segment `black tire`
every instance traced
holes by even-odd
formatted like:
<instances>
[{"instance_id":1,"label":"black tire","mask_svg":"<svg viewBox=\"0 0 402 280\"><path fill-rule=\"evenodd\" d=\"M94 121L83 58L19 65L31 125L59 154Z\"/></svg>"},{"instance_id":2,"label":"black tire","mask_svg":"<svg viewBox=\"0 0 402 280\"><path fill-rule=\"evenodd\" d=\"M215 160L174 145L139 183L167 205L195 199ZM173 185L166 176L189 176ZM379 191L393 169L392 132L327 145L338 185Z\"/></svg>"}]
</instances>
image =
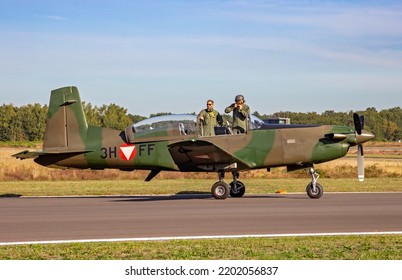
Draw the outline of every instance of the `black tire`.
<instances>
[{"instance_id":1,"label":"black tire","mask_svg":"<svg viewBox=\"0 0 402 280\"><path fill-rule=\"evenodd\" d=\"M313 199L319 199L323 194L324 193L323 188L319 183L316 183L316 190L314 193L312 183L309 183L307 186L306 191L308 196Z\"/></svg>"},{"instance_id":2,"label":"black tire","mask_svg":"<svg viewBox=\"0 0 402 280\"><path fill-rule=\"evenodd\" d=\"M242 197L245 193L246 189L244 184L240 181L237 181L237 189L235 190L234 186L234 182L231 182L230 185L230 196L233 197L237 198Z\"/></svg>"},{"instance_id":3,"label":"black tire","mask_svg":"<svg viewBox=\"0 0 402 280\"><path fill-rule=\"evenodd\" d=\"M212 186L211 191L212 196L216 199L225 199L229 196L230 192L230 188L228 184L224 182L217 182Z\"/></svg>"}]
</instances>

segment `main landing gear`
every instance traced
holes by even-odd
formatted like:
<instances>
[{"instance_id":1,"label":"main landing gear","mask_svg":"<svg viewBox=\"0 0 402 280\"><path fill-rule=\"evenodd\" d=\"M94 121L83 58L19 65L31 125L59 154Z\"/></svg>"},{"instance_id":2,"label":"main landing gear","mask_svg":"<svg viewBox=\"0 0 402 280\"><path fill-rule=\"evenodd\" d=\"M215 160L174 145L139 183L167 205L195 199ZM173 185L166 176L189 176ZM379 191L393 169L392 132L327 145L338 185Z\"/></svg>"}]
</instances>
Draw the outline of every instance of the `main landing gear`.
<instances>
[{"instance_id":1,"label":"main landing gear","mask_svg":"<svg viewBox=\"0 0 402 280\"><path fill-rule=\"evenodd\" d=\"M214 198L219 199L225 199L230 196L233 197L242 197L245 193L246 189L244 184L240 181L236 180L239 178L239 173L236 171L232 171L233 181L229 184L223 181L225 176L224 172L218 172L219 181L214 184L211 189L211 193ZM319 174L315 172L314 167L308 167L308 172L313 180L307 185L306 190L308 196L313 199L319 199L323 194L323 188L317 181L319 177Z\"/></svg>"},{"instance_id":2,"label":"main landing gear","mask_svg":"<svg viewBox=\"0 0 402 280\"><path fill-rule=\"evenodd\" d=\"M317 199L321 197L323 194L323 188L317 181L319 177L319 174L315 172L314 168L312 167L311 166L308 170L308 172L311 176L312 178L312 182L311 182L307 185L306 190L308 196L313 199Z\"/></svg>"},{"instance_id":3,"label":"main landing gear","mask_svg":"<svg viewBox=\"0 0 402 280\"><path fill-rule=\"evenodd\" d=\"M219 199L226 199L229 195L232 197L242 197L245 193L245 186L242 182L237 180L239 177L239 173L236 171L232 171L233 179L233 180L230 184L230 185L226 183L223 181L225 174L224 172L220 172L218 173L219 179L219 181L214 184L211 189L211 193L214 198Z\"/></svg>"}]
</instances>

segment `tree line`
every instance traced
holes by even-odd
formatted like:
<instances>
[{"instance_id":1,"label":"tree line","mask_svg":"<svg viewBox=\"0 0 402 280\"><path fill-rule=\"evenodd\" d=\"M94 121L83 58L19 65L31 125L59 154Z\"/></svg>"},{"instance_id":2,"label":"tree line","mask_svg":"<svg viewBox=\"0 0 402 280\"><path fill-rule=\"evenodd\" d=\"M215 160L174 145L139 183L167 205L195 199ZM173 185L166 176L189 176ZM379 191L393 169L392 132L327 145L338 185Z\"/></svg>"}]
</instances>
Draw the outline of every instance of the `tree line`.
<instances>
[{"instance_id":1,"label":"tree line","mask_svg":"<svg viewBox=\"0 0 402 280\"><path fill-rule=\"evenodd\" d=\"M0 108L0 141L6 142L35 141L42 141L44 136L48 106L36 103L18 107L11 104L3 104ZM377 111L373 106L363 111L357 111L358 114L365 116L365 129L375 134L377 141L398 141L402 139L402 109L399 107ZM88 124L97 126L108 127L121 130L132 124L147 118L143 116L129 114L126 109L115 104L98 106L94 106L90 103L82 102L87 119ZM286 118L290 118L292 124L318 124L341 125L353 126L353 111L343 112L337 112L329 110L322 113L310 112L305 113L297 112L282 111L270 115L254 112L253 114L262 119L279 117ZM161 113L151 114L150 117L170 114L172 113Z\"/></svg>"},{"instance_id":2,"label":"tree line","mask_svg":"<svg viewBox=\"0 0 402 280\"><path fill-rule=\"evenodd\" d=\"M11 104L0 106L0 141L7 142L34 141L42 141L44 136L48 107L47 105L41 105L36 103L18 107ZM126 109L115 104L98 106L94 106L90 103L83 102L83 106L87 119L87 123L90 125L114 128L122 130L133 123L137 122L146 118L141 116L128 114Z\"/></svg>"},{"instance_id":3,"label":"tree line","mask_svg":"<svg viewBox=\"0 0 402 280\"><path fill-rule=\"evenodd\" d=\"M361 111L337 112L330 110L328 110L320 114L314 112L300 113L285 111L287 112L278 112L271 115L260 115L257 111L253 114L262 119L275 117L290 118L292 124L318 124L339 125L354 126L353 121L353 113L357 113L360 115L364 115L365 121L364 129L371 132L376 136L375 141L400 141L402 138L402 109L399 107L377 111L374 107L370 107L365 110Z\"/></svg>"}]
</instances>

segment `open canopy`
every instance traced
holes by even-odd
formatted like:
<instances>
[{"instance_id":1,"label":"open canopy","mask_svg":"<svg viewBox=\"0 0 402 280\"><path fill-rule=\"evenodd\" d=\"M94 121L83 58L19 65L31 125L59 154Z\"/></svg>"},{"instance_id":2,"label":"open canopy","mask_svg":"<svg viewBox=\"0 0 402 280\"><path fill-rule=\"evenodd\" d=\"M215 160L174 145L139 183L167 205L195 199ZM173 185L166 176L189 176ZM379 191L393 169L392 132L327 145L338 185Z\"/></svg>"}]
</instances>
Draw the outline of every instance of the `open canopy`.
<instances>
[{"instance_id":1,"label":"open canopy","mask_svg":"<svg viewBox=\"0 0 402 280\"><path fill-rule=\"evenodd\" d=\"M198 132L197 127L198 123L197 122L197 116L188 114L175 114L171 115L166 115L149 118L141 121L137 123L133 124L133 131L137 132L162 128L177 127L183 126L186 130L187 134L195 134ZM261 119L253 115L250 115L249 129L252 130L260 128L264 123Z\"/></svg>"},{"instance_id":2,"label":"open canopy","mask_svg":"<svg viewBox=\"0 0 402 280\"><path fill-rule=\"evenodd\" d=\"M183 127L187 130L187 134L195 134L197 131L197 118L195 115L183 114L176 114L174 115L166 115L154 117L147 119L141 121L133 125L134 131L137 132L141 132L141 131L157 129L164 128L179 127Z\"/></svg>"}]
</instances>

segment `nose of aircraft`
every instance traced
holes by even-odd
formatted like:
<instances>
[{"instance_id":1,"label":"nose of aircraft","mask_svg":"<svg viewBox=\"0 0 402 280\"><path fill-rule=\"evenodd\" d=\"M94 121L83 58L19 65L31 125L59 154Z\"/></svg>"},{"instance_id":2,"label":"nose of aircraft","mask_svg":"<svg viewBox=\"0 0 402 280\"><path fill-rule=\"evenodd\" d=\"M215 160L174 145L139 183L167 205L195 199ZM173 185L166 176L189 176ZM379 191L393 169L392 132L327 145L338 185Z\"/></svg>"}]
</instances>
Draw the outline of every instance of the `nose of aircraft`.
<instances>
[{"instance_id":1,"label":"nose of aircraft","mask_svg":"<svg viewBox=\"0 0 402 280\"><path fill-rule=\"evenodd\" d=\"M371 133L365 132L361 133L363 134L357 135L356 136L356 142L357 144L361 144L371 140L375 137L375 135Z\"/></svg>"}]
</instances>

